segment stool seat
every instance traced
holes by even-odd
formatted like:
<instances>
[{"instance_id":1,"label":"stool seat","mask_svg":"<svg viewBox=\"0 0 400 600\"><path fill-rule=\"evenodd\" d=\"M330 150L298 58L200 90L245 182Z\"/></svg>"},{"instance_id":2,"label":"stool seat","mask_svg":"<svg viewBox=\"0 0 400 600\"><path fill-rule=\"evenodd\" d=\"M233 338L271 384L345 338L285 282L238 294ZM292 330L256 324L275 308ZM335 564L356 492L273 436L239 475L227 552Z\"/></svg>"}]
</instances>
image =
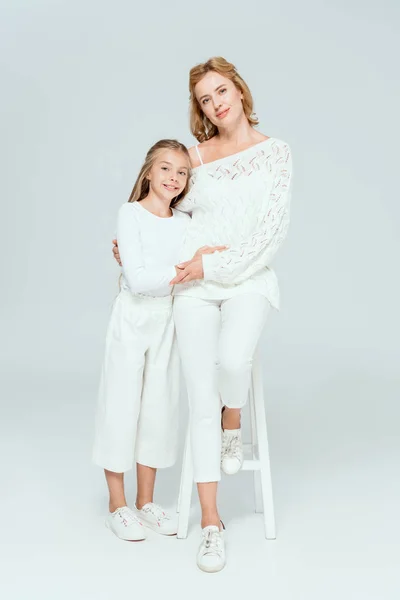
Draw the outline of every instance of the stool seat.
<instances>
[{"instance_id":1,"label":"stool seat","mask_svg":"<svg viewBox=\"0 0 400 600\"><path fill-rule=\"evenodd\" d=\"M244 455L252 455L249 459L245 458L241 471L254 471L255 512L264 514L264 520L265 538L270 539L276 539L276 532L271 475L268 439L264 398L262 372L260 356L257 351L253 360L251 383L249 394L249 403L251 423L251 444L243 444ZM187 537L193 484L193 471L190 438L190 428L188 427L184 451L177 511L179 513L178 520L178 529L177 538L182 539Z\"/></svg>"}]
</instances>

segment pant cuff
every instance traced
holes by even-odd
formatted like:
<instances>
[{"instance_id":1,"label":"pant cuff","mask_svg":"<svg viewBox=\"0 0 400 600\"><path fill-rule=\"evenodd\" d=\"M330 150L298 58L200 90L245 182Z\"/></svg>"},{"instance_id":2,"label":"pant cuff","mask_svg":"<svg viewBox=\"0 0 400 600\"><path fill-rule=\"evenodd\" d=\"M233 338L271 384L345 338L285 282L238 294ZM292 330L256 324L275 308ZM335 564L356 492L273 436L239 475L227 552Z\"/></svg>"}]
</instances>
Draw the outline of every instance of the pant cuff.
<instances>
[{"instance_id":1,"label":"pant cuff","mask_svg":"<svg viewBox=\"0 0 400 600\"><path fill-rule=\"evenodd\" d=\"M197 483L208 483L219 482L221 479L221 474L219 473L218 475L204 476L195 476L194 478L194 482Z\"/></svg>"}]
</instances>

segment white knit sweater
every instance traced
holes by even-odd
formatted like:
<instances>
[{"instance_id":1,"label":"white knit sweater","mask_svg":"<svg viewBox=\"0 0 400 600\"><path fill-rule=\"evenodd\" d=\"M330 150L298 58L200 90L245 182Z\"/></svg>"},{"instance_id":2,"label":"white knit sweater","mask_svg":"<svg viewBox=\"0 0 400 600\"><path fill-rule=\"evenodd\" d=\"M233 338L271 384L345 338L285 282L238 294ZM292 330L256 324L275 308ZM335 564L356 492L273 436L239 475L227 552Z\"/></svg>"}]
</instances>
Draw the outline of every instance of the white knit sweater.
<instances>
[{"instance_id":1,"label":"white knit sweater","mask_svg":"<svg viewBox=\"0 0 400 600\"><path fill-rule=\"evenodd\" d=\"M171 295L173 289L169 282L177 275L174 265L179 262L186 228L190 221L189 216L172 208L173 216L168 218L162 218L150 212L142 206L141 202L125 202L121 207L118 214L117 236L122 265L122 279L121 288L137 295L153 296L157 297Z\"/></svg>"},{"instance_id":2,"label":"white knit sweater","mask_svg":"<svg viewBox=\"0 0 400 600\"><path fill-rule=\"evenodd\" d=\"M200 166L192 170L192 184L188 194L177 208L192 215L192 219L187 228L182 259L189 260L200 246L229 245L229 250L203 256L204 279L175 286L173 295L188 295L202 298L225 299L238 294L253 292L265 295L273 307L279 308L279 289L276 276L270 266L273 257L286 236L289 222L290 188L292 170L291 153L288 144L275 138L270 138L238 153Z\"/></svg>"}]
</instances>

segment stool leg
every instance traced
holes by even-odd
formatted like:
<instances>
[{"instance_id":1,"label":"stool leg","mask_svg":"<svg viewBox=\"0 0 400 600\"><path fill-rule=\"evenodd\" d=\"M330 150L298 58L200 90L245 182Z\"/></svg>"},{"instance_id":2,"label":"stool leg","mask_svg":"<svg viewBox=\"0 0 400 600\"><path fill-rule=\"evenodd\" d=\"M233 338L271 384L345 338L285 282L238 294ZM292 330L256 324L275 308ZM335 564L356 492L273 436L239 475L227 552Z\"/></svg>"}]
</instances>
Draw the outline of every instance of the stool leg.
<instances>
[{"instance_id":1,"label":"stool leg","mask_svg":"<svg viewBox=\"0 0 400 600\"><path fill-rule=\"evenodd\" d=\"M179 491L177 503L176 511L179 515L180 511L180 508L182 496L182 478L183 480L182 474L183 466L185 459L185 451L186 449L184 448L182 463L181 475L180 480L179 487ZM185 443L186 445L186 441L185 439Z\"/></svg>"},{"instance_id":2,"label":"stool leg","mask_svg":"<svg viewBox=\"0 0 400 600\"><path fill-rule=\"evenodd\" d=\"M258 453L258 446L256 424L255 412L254 397L254 392L253 381L252 381L249 392L249 406L251 426L252 455L253 460L257 460L259 458ZM262 513L263 511L262 495L261 482L260 471L256 470L257 471L253 471L254 490L255 500L255 513Z\"/></svg>"},{"instance_id":3,"label":"stool leg","mask_svg":"<svg viewBox=\"0 0 400 600\"><path fill-rule=\"evenodd\" d=\"M261 465L261 483L264 513L265 537L268 539L276 539L276 533L274 509L270 463L267 428L264 400L263 385L260 365L257 361L253 370L253 374L252 378L255 410L255 417L257 434L259 457Z\"/></svg>"},{"instance_id":4,"label":"stool leg","mask_svg":"<svg viewBox=\"0 0 400 600\"><path fill-rule=\"evenodd\" d=\"M185 445L182 468L178 506L178 510L179 514L178 519L178 525L177 538L182 539L186 538L188 533L188 527L192 492L193 482L193 472L190 437L190 431L188 427Z\"/></svg>"},{"instance_id":5,"label":"stool leg","mask_svg":"<svg viewBox=\"0 0 400 600\"><path fill-rule=\"evenodd\" d=\"M184 478L185 471L184 471L187 452L188 440L188 433L187 431L185 438L182 461L181 474L179 488L179 492L176 511L179 515L181 509L182 493Z\"/></svg>"}]
</instances>

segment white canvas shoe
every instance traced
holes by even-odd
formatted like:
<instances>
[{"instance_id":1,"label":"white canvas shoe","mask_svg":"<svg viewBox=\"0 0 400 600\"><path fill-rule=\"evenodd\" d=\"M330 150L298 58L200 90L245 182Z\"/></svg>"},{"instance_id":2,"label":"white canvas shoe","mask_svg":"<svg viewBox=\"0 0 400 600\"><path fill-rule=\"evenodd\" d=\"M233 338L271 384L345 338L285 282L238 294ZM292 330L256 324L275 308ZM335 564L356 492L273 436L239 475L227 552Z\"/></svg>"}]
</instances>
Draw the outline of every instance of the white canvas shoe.
<instances>
[{"instance_id":1,"label":"white canvas shoe","mask_svg":"<svg viewBox=\"0 0 400 600\"><path fill-rule=\"evenodd\" d=\"M160 534L170 536L177 534L177 522L173 519L157 504L149 502L143 506L140 510L135 507L135 509L138 519L147 527Z\"/></svg>"},{"instance_id":2,"label":"white canvas shoe","mask_svg":"<svg viewBox=\"0 0 400 600\"><path fill-rule=\"evenodd\" d=\"M125 506L117 509L114 512L109 514L105 521L106 527L110 529L116 536L123 540L130 541L141 541L146 539L146 535L144 526L129 507Z\"/></svg>"},{"instance_id":3,"label":"white canvas shoe","mask_svg":"<svg viewBox=\"0 0 400 600\"><path fill-rule=\"evenodd\" d=\"M241 433L241 429L237 429L235 430L223 430L222 433L221 456L221 467L224 473L231 475L237 473L241 468L243 464L243 449Z\"/></svg>"},{"instance_id":4,"label":"white canvas shoe","mask_svg":"<svg viewBox=\"0 0 400 600\"><path fill-rule=\"evenodd\" d=\"M224 567L226 563L224 539L224 533L216 526L206 526L202 531L202 539L197 556L197 564L200 569L205 572L212 573L221 571Z\"/></svg>"}]
</instances>

